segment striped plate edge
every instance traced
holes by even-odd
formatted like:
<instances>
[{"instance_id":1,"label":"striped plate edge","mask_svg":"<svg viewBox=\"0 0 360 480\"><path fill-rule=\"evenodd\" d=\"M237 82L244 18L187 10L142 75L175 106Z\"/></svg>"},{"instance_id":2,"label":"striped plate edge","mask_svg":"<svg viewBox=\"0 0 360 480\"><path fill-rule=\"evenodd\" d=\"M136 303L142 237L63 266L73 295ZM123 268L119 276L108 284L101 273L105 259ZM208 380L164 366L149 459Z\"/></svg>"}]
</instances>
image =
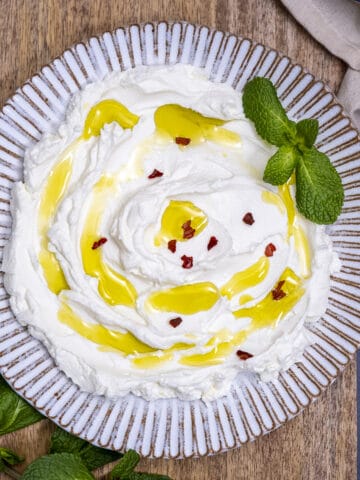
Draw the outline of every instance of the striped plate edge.
<instances>
[{"instance_id":1,"label":"striped plate edge","mask_svg":"<svg viewBox=\"0 0 360 480\"><path fill-rule=\"evenodd\" d=\"M320 125L317 147L329 156L341 175L345 190L344 209L337 222L328 229L342 263L341 271L333 276L328 308L322 319L309 327L317 339L304 353L302 360L280 375L278 379L267 383L251 376L234 385L229 395L212 402L167 399L148 402L132 395L115 400L83 392L57 368L44 346L27 332L17 321L11 311L1 275L0 282L0 371L13 388L46 416L66 430L99 446L122 451L131 448L148 457L181 458L215 454L237 447L275 429L299 413L319 396L343 369L360 346L359 288L360 260L359 246L360 218L360 139L349 118L331 91L320 81L286 56L249 39L185 22L160 22L134 25L106 33L70 48L26 82L5 105L0 115L0 257L11 230L9 206L12 183L22 178L22 164L25 149L39 140L43 133L56 127L61 121L71 96L87 84L101 79L111 72L128 69L138 65L185 63L204 68L213 81L226 83L240 91L248 80L255 76L266 76L272 80L288 113L295 119L317 118Z\"/></svg>"}]
</instances>

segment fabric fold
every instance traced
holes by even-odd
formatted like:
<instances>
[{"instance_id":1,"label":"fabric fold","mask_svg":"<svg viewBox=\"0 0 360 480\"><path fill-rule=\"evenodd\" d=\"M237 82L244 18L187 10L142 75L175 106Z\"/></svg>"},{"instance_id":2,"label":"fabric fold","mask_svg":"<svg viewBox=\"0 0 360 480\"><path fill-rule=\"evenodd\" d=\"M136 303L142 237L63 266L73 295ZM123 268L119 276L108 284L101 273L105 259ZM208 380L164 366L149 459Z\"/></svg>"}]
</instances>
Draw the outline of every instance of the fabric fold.
<instances>
[{"instance_id":1,"label":"fabric fold","mask_svg":"<svg viewBox=\"0 0 360 480\"><path fill-rule=\"evenodd\" d=\"M300 0L282 0L283 4L300 24L318 41L333 54L341 59L348 64L349 68L346 73L338 93L338 96L358 127L360 128L360 6L348 0Z\"/></svg>"},{"instance_id":2,"label":"fabric fold","mask_svg":"<svg viewBox=\"0 0 360 480\"><path fill-rule=\"evenodd\" d=\"M338 92L338 96L341 101L357 126L360 130L360 72L349 68L346 73L343 80Z\"/></svg>"}]
</instances>

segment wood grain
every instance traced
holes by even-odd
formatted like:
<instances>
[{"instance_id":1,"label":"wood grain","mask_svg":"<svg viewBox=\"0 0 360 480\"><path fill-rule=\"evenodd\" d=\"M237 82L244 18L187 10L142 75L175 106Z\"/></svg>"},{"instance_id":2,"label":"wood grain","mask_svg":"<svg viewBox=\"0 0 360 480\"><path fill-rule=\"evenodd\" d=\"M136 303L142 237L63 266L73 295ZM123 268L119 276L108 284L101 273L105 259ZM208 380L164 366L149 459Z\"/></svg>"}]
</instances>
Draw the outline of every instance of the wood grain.
<instances>
[{"instance_id":1,"label":"wood grain","mask_svg":"<svg viewBox=\"0 0 360 480\"><path fill-rule=\"evenodd\" d=\"M139 22L166 19L182 19L214 27L253 38L285 53L337 90L345 69L343 63L330 55L293 20L279 2L272 0L134 0L130 2L121 0L1 0L0 11L0 86L0 106L29 77L68 47L93 35L124 25ZM142 460L140 470L169 474L175 480L283 480L351 480L356 478L356 405L355 364L352 364L315 404L285 426L271 434L241 448L219 456L181 461L151 460ZM49 421L45 420L28 428L0 438L0 445L12 448L26 457L26 464L47 451L50 434L54 427ZM96 471L96 478L103 480L108 479L109 466ZM0 473L0 480L5 480L6 476Z\"/></svg>"}]
</instances>

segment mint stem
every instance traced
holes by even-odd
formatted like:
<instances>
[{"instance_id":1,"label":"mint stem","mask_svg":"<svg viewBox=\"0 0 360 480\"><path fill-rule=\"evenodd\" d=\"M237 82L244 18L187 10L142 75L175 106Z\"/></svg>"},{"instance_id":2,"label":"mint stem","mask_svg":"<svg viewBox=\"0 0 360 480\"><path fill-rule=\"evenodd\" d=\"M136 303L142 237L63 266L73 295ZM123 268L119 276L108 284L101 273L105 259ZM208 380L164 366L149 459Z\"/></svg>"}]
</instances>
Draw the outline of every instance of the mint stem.
<instances>
[{"instance_id":1,"label":"mint stem","mask_svg":"<svg viewBox=\"0 0 360 480\"><path fill-rule=\"evenodd\" d=\"M10 477L14 479L19 480L21 479L21 475L17 472L11 468L6 466L4 466L3 472L7 474Z\"/></svg>"}]
</instances>

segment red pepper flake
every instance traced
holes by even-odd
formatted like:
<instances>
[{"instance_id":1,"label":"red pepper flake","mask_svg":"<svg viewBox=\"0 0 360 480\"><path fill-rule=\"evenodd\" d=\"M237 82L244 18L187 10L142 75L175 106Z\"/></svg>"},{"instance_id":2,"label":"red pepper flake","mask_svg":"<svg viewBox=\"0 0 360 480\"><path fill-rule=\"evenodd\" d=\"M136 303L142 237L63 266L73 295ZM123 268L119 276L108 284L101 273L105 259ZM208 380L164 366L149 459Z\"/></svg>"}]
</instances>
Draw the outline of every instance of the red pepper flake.
<instances>
[{"instance_id":1,"label":"red pepper flake","mask_svg":"<svg viewBox=\"0 0 360 480\"><path fill-rule=\"evenodd\" d=\"M182 322L182 318L180 317L176 317L176 318L169 320L169 324L174 328L178 327Z\"/></svg>"},{"instance_id":2,"label":"red pepper flake","mask_svg":"<svg viewBox=\"0 0 360 480\"><path fill-rule=\"evenodd\" d=\"M181 257L182 263L183 261L182 266L185 269L189 269L193 267L193 257L189 257L185 255L184 255Z\"/></svg>"},{"instance_id":3,"label":"red pepper flake","mask_svg":"<svg viewBox=\"0 0 360 480\"><path fill-rule=\"evenodd\" d=\"M236 354L239 358L239 359L244 361L248 359L253 357L253 355L247 352L241 350L237 350Z\"/></svg>"},{"instance_id":4,"label":"red pepper flake","mask_svg":"<svg viewBox=\"0 0 360 480\"><path fill-rule=\"evenodd\" d=\"M175 139L175 143L179 145L187 146L191 141L191 139L190 138L182 137L176 137Z\"/></svg>"},{"instance_id":5,"label":"red pepper flake","mask_svg":"<svg viewBox=\"0 0 360 480\"><path fill-rule=\"evenodd\" d=\"M191 220L189 220L183 224L181 228L183 229L183 238L186 239L190 239L194 236L195 232L195 229L191 227Z\"/></svg>"},{"instance_id":6,"label":"red pepper flake","mask_svg":"<svg viewBox=\"0 0 360 480\"><path fill-rule=\"evenodd\" d=\"M274 252L276 251L276 248L274 244L270 243L266 246L266 247L264 252L267 257L272 257Z\"/></svg>"},{"instance_id":7,"label":"red pepper flake","mask_svg":"<svg viewBox=\"0 0 360 480\"><path fill-rule=\"evenodd\" d=\"M248 225L252 225L255 221L253 216L251 212L249 212L245 214L242 220L243 220L244 223Z\"/></svg>"},{"instance_id":8,"label":"red pepper flake","mask_svg":"<svg viewBox=\"0 0 360 480\"><path fill-rule=\"evenodd\" d=\"M103 237L102 236L99 240L94 242L92 246L93 251L94 250L98 248L107 242L107 238Z\"/></svg>"},{"instance_id":9,"label":"red pepper flake","mask_svg":"<svg viewBox=\"0 0 360 480\"><path fill-rule=\"evenodd\" d=\"M275 288L275 289L272 290L272 294L273 300L279 300L285 297L286 295L286 294L282 289L282 288L285 283L284 279L283 281L279 281Z\"/></svg>"},{"instance_id":10,"label":"red pepper flake","mask_svg":"<svg viewBox=\"0 0 360 480\"><path fill-rule=\"evenodd\" d=\"M176 241L177 243L176 239L174 239L169 241L168 242L168 249L173 253L177 252L176 251Z\"/></svg>"},{"instance_id":11,"label":"red pepper flake","mask_svg":"<svg viewBox=\"0 0 360 480\"><path fill-rule=\"evenodd\" d=\"M208 252L210 250L218 244L218 241L216 237L215 236L211 236L208 243L207 248Z\"/></svg>"},{"instance_id":12,"label":"red pepper flake","mask_svg":"<svg viewBox=\"0 0 360 480\"><path fill-rule=\"evenodd\" d=\"M156 169L154 169L152 173L148 176L148 179L151 179L163 176L163 172L159 171Z\"/></svg>"}]
</instances>

